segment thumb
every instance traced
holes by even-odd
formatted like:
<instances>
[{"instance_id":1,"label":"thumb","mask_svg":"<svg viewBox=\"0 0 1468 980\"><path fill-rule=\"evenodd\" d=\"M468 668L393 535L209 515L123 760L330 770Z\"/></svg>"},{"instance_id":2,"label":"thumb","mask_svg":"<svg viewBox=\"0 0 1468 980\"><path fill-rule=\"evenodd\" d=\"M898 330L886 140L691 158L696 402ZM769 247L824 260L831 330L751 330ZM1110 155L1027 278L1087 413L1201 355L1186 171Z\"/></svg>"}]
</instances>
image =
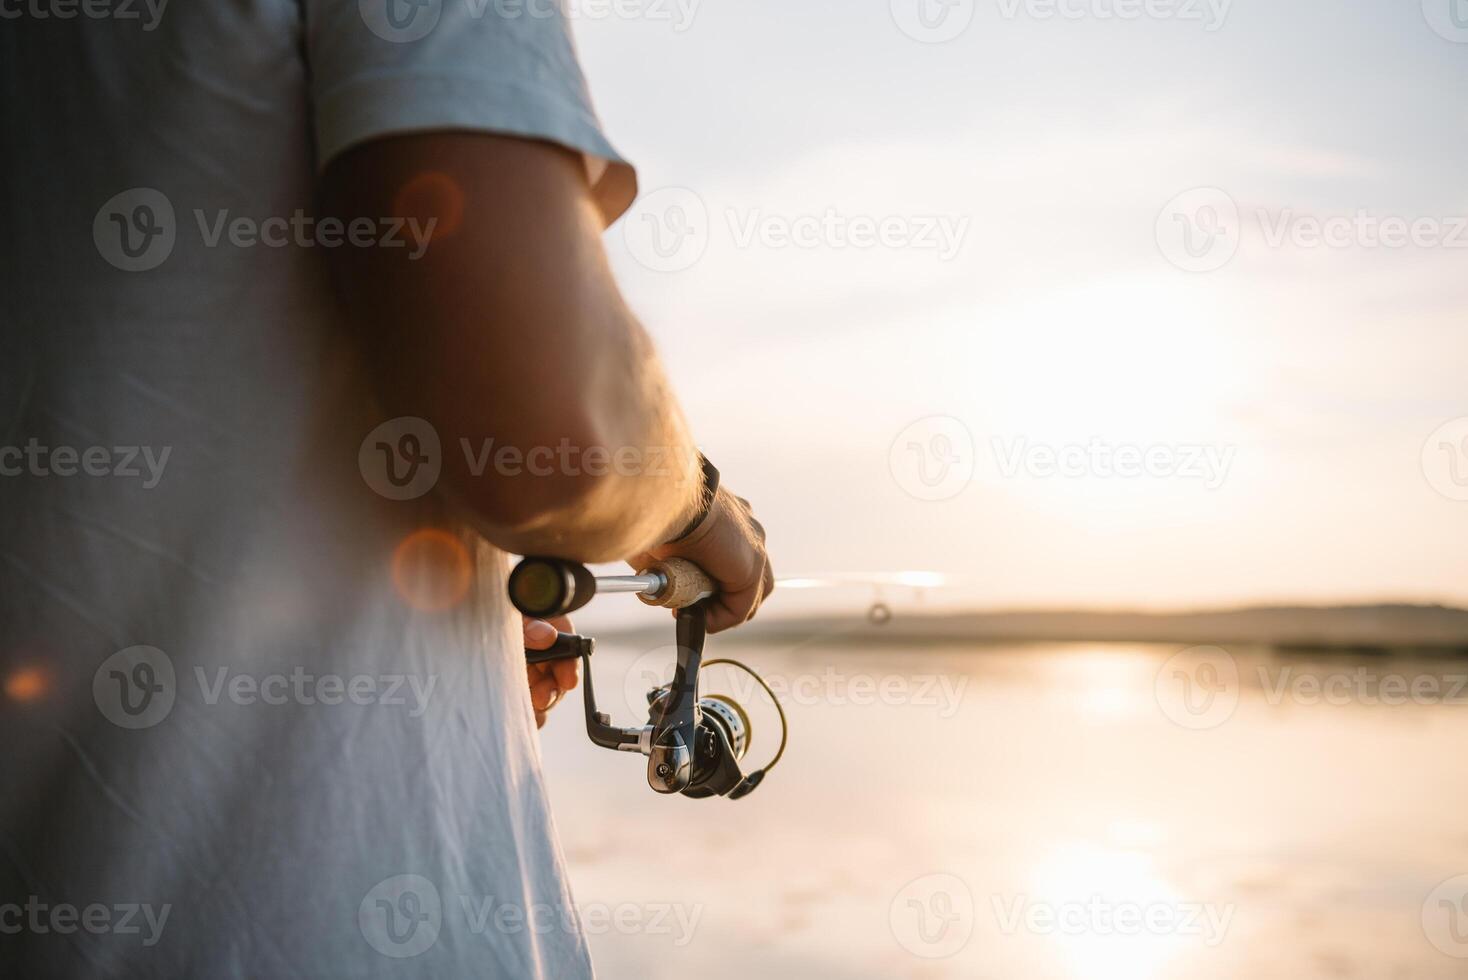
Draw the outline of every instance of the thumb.
<instances>
[{"instance_id":1,"label":"thumb","mask_svg":"<svg viewBox=\"0 0 1468 980\"><path fill-rule=\"evenodd\" d=\"M550 648L556 640L557 630L553 625L543 620L527 618L523 622L523 633L525 646L529 649L536 650L542 650Z\"/></svg>"}]
</instances>

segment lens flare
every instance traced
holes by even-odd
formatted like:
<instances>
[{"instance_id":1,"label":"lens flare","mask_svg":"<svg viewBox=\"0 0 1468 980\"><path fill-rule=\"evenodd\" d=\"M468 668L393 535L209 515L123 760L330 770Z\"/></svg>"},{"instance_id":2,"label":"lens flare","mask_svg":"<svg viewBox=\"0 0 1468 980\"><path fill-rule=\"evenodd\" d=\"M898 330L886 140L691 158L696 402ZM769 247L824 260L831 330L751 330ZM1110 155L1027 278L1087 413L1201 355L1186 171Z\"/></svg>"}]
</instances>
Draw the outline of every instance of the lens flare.
<instances>
[{"instance_id":1,"label":"lens flare","mask_svg":"<svg viewBox=\"0 0 1468 980\"><path fill-rule=\"evenodd\" d=\"M392 578L398 594L413 609L424 612L441 612L457 606L467 594L472 578L472 564L466 547L456 536L438 528L423 528L413 532L398 545L392 558Z\"/></svg>"},{"instance_id":2,"label":"lens flare","mask_svg":"<svg viewBox=\"0 0 1468 980\"><path fill-rule=\"evenodd\" d=\"M453 178L441 172L427 171L415 175L402 186L394 198L393 206L395 215L416 220L421 228L428 229L428 222L434 222L428 236L430 241L437 241L452 236L461 226L464 214L465 198L462 188Z\"/></svg>"},{"instance_id":3,"label":"lens flare","mask_svg":"<svg viewBox=\"0 0 1468 980\"><path fill-rule=\"evenodd\" d=\"M9 700L22 703L38 700L45 695L49 686L45 673L40 668L29 667L16 670L4 680L4 693Z\"/></svg>"}]
</instances>

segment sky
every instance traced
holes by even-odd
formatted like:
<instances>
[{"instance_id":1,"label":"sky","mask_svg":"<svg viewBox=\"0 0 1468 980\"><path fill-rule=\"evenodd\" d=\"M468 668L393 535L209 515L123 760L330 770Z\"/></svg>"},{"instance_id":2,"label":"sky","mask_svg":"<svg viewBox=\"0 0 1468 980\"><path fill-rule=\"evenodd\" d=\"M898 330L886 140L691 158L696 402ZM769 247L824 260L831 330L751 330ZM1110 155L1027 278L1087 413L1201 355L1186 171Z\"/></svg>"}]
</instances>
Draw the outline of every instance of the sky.
<instances>
[{"instance_id":1,"label":"sky","mask_svg":"<svg viewBox=\"0 0 1468 980\"><path fill-rule=\"evenodd\" d=\"M572 13L584 67L609 137L638 168L642 197L606 237L621 287L657 341L701 446L764 520L780 575L931 570L950 577L930 601L979 606L1199 607L1249 602L1468 601L1468 192L1468 1L1164 0L581 0ZM792 611L815 599L790 593L778 602Z\"/></svg>"}]
</instances>

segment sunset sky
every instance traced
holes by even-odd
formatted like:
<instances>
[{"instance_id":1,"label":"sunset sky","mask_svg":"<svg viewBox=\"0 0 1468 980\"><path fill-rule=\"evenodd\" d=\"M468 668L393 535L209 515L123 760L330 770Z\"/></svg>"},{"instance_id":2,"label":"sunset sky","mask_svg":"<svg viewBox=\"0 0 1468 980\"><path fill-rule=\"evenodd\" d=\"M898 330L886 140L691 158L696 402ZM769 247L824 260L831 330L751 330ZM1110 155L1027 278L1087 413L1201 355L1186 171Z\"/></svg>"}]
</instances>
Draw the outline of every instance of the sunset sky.
<instances>
[{"instance_id":1,"label":"sunset sky","mask_svg":"<svg viewBox=\"0 0 1468 980\"><path fill-rule=\"evenodd\" d=\"M1116 0L1071 0L1051 19L1042 0L960 0L914 21L916 0L629 2L632 18L577 16L576 32L594 95L611 139L638 166L644 200L606 235L621 283L660 345L703 447L764 518L781 574L933 569L956 577L945 597L976 605L1212 605L1245 601L1402 599L1468 602L1468 501L1468 423L1468 391L1468 184L1468 26L1456 29L1447 0L1387 3L1158 0L1170 17L1118 19ZM1090 446L1151 452L1164 475L1045 474L1045 451L1067 458ZM1186 271L1187 247L1218 226L1226 233L1208 271ZM946 487L921 483L923 446L952 463ZM1387 244L1382 218L1415 229L1405 243ZM1321 245L1311 223L1330 219L1336 240ZM1211 476L1192 466L1212 452Z\"/></svg>"}]
</instances>

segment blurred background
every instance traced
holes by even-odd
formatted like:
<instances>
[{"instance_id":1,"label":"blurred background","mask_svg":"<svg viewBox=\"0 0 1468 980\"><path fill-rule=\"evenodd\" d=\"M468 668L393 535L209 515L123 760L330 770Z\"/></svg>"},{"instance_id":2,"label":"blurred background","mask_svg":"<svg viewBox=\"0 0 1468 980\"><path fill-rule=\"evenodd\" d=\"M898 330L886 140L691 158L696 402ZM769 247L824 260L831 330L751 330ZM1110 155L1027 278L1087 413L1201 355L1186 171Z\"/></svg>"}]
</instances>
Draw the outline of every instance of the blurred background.
<instances>
[{"instance_id":1,"label":"blurred background","mask_svg":"<svg viewBox=\"0 0 1468 980\"><path fill-rule=\"evenodd\" d=\"M709 644L766 672L791 713L791 750L759 794L740 802L651 799L636 759L610 758L586 742L577 711L555 712L542 741L579 902L630 915L590 931L604 976L1191 978L1253 976L1446 978L1468 971L1468 830L1464 830L1468 605L1468 329L1468 189L1468 5L1455 0L1354 4L1249 0L808 0L796 5L758 0L585 0L571 9L584 63L608 132L640 171L641 199L606 235L621 283L663 351L700 443L767 525L779 573L791 578L748 631ZM609 599L585 610L577 626L606 638L593 668L614 717L628 718L672 663L666 614ZM756 760L773 749L768 699L738 676L709 674L754 707ZM715 815L689 836L690 807Z\"/></svg>"}]
</instances>

